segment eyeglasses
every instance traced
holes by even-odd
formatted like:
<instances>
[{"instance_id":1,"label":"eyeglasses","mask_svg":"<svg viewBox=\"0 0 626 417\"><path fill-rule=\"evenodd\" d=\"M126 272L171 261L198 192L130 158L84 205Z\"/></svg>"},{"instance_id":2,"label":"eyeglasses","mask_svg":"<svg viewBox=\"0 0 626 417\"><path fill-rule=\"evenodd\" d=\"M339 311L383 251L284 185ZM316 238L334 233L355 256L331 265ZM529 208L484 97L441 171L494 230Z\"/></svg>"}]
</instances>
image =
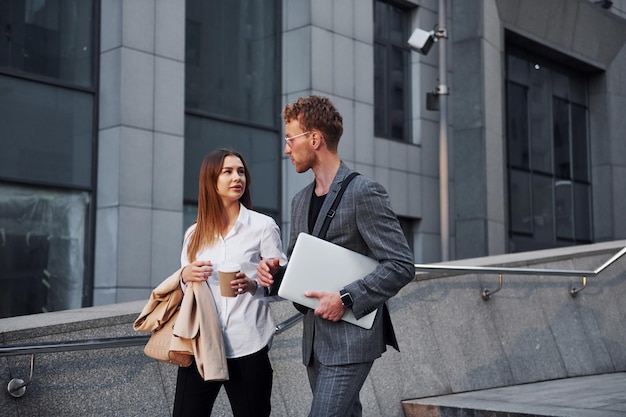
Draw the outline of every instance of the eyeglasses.
<instances>
[{"instance_id":1,"label":"eyeglasses","mask_svg":"<svg viewBox=\"0 0 626 417\"><path fill-rule=\"evenodd\" d=\"M294 139L299 137L302 136L312 133L312 131L308 131L291 137L284 136L286 137L284 139L287 144L287 145L291 146Z\"/></svg>"}]
</instances>

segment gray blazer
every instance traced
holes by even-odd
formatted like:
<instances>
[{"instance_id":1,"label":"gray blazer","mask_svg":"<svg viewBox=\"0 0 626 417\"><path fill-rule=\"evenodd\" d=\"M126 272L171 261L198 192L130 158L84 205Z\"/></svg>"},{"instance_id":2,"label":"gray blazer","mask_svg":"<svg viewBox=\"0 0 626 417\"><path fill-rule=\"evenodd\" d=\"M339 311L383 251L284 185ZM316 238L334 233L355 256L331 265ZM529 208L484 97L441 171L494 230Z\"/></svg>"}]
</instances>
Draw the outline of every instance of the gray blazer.
<instances>
[{"instance_id":1,"label":"gray blazer","mask_svg":"<svg viewBox=\"0 0 626 417\"><path fill-rule=\"evenodd\" d=\"M312 310L306 311L304 319L303 350L303 361L306 366L310 363L313 347L322 365L329 365L368 362L380 357L386 349L386 342L395 342L395 337L386 306L382 308L385 302L413 279L415 275L413 257L396 216L391 207L387 193L382 186L364 175L358 175L347 187L327 231L326 240L373 258L380 262L376 269L371 273L345 287L355 301L352 307L355 317L360 318L372 311L379 309L372 328L364 329L344 321L332 322L315 316ZM308 212L315 184L311 183L292 199L290 239L288 254L292 252L297 237L300 232L308 232ZM343 181L352 171L342 162L324 202L312 233L318 235L326 215Z\"/></svg>"}]
</instances>

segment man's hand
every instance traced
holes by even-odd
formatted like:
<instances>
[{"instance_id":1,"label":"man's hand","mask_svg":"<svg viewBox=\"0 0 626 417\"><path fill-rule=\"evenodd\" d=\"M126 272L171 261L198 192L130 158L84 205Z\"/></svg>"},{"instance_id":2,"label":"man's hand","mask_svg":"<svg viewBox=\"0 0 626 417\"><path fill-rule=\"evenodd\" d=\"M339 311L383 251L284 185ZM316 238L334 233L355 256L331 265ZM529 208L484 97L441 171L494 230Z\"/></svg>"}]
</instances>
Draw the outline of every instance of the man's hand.
<instances>
[{"instance_id":1,"label":"man's hand","mask_svg":"<svg viewBox=\"0 0 626 417\"><path fill-rule=\"evenodd\" d=\"M340 294L336 292L312 291L308 291L303 294L307 297L317 298L321 304L314 310L314 314L330 321L339 321L343 316L346 310L341 301Z\"/></svg>"},{"instance_id":2,"label":"man's hand","mask_svg":"<svg viewBox=\"0 0 626 417\"><path fill-rule=\"evenodd\" d=\"M279 259L276 258L272 259L262 259L257 267L257 277L260 284L264 287L270 287L274 282L273 275L276 274L279 268Z\"/></svg>"}]
</instances>

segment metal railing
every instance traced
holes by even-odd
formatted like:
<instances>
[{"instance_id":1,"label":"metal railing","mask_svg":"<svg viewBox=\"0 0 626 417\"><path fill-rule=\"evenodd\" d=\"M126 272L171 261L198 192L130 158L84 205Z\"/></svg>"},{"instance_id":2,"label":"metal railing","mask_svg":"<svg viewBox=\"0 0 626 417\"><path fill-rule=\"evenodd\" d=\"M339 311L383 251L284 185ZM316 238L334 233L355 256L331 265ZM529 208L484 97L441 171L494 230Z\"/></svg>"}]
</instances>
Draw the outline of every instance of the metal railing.
<instances>
[{"instance_id":1,"label":"metal railing","mask_svg":"<svg viewBox=\"0 0 626 417\"><path fill-rule=\"evenodd\" d=\"M33 344L6 346L0 346L0 357L14 356L32 354L63 352L99 349L128 347L145 345L150 337L150 335L143 335L141 336L133 336L84 340L51 342L45 342ZM276 334L280 334L297 323L303 314L299 313L280 323L275 328Z\"/></svg>"},{"instance_id":2,"label":"metal railing","mask_svg":"<svg viewBox=\"0 0 626 417\"><path fill-rule=\"evenodd\" d=\"M488 301L492 295L501 290L503 285L503 274L518 275L582 276L582 286L578 288L570 288L569 293L573 298L587 287L587 278L597 276L626 253L626 246L595 270L574 270L552 269L492 267L420 264L415 264L416 276L420 275L417 271L432 272L439 272L443 274L419 279L426 280L442 278L463 273L490 273L499 275L499 287L493 290L482 289L480 294L484 301ZM30 374L27 380L15 378L10 381L7 388L10 395L17 398L23 396L27 386L32 382L35 362L34 354L125 347L146 345L150 335L145 336L135 336L74 341L50 342L35 344L7 346L0 346L0 357L23 355L31 354L30 369ZM304 315L298 313L278 324L275 329L278 335L298 323Z\"/></svg>"},{"instance_id":3,"label":"metal railing","mask_svg":"<svg viewBox=\"0 0 626 417\"><path fill-rule=\"evenodd\" d=\"M14 378L9 381L7 388L8 393L12 396L16 398L22 397L26 392L26 388L33 380L33 376L35 364L35 354L43 353L66 352L72 351L137 346L146 344L150 336L136 336L86 340L51 342L46 342L35 344L7 346L0 346L0 357L23 355L31 354L29 377L25 380L18 378Z\"/></svg>"},{"instance_id":4,"label":"metal railing","mask_svg":"<svg viewBox=\"0 0 626 417\"><path fill-rule=\"evenodd\" d=\"M503 285L503 274L506 273L512 275L539 275L562 276L578 276L582 277L582 287L578 288L574 287L569 290L570 296L575 297L587 287L587 278L597 276L626 253L626 246L618 252L595 270L575 270L553 269L522 268L500 267L482 267L466 266L444 265L420 264L414 264L416 271L443 272L445 276L462 273L491 273L499 275L499 287L493 290L486 289L482 289L481 294L483 300L488 301L492 295L501 290ZM426 277L422 280L441 278L441 276Z\"/></svg>"},{"instance_id":5,"label":"metal railing","mask_svg":"<svg viewBox=\"0 0 626 417\"><path fill-rule=\"evenodd\" d=\"M134 336L110 338L95 339L71 341L45 342L35 344L31 344L7 346L0 346L0 357L16 356L21 355L31 355L30 362L30 371L27 379L15 378L11 379L7 386L7 390L10 395L15 398L21 397L26 393L26 388L33 380L33 376L35 364L35 354L88 350L140 346L144 346L148 341L151 335L144 335L142 336ZM302 313L298 313L277 325L275 329L277 335L298 323L302 316Z\"/></svg>"}]
</instances>

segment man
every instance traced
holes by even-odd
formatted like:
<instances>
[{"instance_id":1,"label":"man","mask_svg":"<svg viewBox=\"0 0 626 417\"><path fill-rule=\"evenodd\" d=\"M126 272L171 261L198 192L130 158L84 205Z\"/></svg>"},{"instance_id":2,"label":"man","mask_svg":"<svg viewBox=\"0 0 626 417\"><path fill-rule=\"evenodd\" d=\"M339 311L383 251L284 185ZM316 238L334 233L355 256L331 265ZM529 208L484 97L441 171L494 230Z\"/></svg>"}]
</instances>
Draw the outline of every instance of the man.
<instances>
[{"instance_id":1,"label":"man","mask_svg":"<svg viewBox=\"0 0 626 417\"><path fill-rule=\"evenodd\" d=\"M358 175L348 184L324 238L329 241L378 260L379 264L373 272L346 286L339 292L310 291L305 296L319 298L319 306L314 310L308 309L305 313L303 327L303 361L306 367L313 395L310 417L348 416L362 416L359 393L376 358L380 357L388 344L398 349L388 310L384 303L415 277L412 254L383 187L364 175ZM315 181L297 194L292 201L290 240L288 254L292 252L298 234L303 231L318 236L325 217L343 180L352 172L339 158L337 147L343 131L342 117L329 99L311 95L288 105L283 110L286 138L285 151L298 173L313 170ZM260 284L270 288L270 294L276 293L284 271L275 260L263 260L257 268ZM351 308L357 320L378 308L378 313L370 330L340 320L346 310Z\"/></svg>"}]
</instances>

